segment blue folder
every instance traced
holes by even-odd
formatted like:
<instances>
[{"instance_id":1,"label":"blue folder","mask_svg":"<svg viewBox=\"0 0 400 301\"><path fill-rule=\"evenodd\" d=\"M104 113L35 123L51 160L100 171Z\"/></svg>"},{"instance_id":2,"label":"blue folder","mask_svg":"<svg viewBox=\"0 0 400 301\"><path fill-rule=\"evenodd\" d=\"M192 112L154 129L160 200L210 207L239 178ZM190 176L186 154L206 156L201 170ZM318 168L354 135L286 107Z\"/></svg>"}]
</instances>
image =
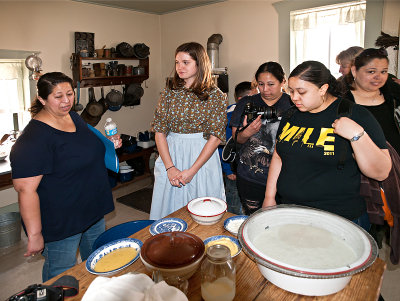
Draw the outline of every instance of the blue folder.
<instances>
[{"instance_id":1,"label":"blue folder","mask_svg":"<svg viewBox=\"0 0 400 301\"><path fill-rule=\"evenodd\" d=\"M105 161L106 168L117 173L118 173L119 169L119 160L117 155L116 154L115 150L114 143L108 139L99 131L95 128L88 124L88 128L102 141L105 146L106 150L104 159Z\"/></svg>"}]
</instances>

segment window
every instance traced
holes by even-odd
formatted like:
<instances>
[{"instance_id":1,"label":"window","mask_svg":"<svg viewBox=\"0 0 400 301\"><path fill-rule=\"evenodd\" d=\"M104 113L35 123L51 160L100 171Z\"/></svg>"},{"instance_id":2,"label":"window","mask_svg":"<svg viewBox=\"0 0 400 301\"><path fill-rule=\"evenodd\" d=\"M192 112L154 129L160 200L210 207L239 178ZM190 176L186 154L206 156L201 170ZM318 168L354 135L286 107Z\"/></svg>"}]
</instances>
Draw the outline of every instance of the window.
<instances>
[{"instance_id":1,"label":"window","mask_svg":"<svg viewBox=\"0 0 400 301\"><path fill-rule=\"evenodd\" d=\"M366 1L351 2L297 11L290 12L290 70L292 70L299 64L307 60L316 60L322 62L329 69L334 76L339 77L339 67L336 63L336 58L337 54L351 46L359 46L364 47L365 17L366 13Z\"/></svg>"},{"instance_id":2,"label":"window","mask_svg":"<svg viewBox=\"0 0 400 301\"><path fill-rule=\"evenodd\" d=\"M28 109L30 106L30 91L29 70L25 67L24 60L18 59L4 59L0 61L0 132L1 136L4 134L9 133L18 126L20 131L24 128L31 118Z\"/></svg>"}]
</instances>

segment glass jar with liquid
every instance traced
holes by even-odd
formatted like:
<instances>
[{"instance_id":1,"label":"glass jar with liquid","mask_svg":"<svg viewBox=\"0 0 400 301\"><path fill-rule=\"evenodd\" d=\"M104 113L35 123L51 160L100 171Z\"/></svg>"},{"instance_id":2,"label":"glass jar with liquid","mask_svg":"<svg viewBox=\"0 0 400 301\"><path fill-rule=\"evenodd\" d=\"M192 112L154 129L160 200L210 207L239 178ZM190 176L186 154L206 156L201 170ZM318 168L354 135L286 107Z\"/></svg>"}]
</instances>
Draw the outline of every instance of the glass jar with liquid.
<instances>
[{"instance_id":1,"label":"glass jar with liquid","mask_svg":"<svg viewBox=\"0 0 400 301\"><path fill-rule=\"evenodd\" d=\"M201 266L201 290L202 298L206 301L229 301L234 300L236 288L236 270L230 252L229 248L223 245L217 245L209 246L206 253L206 257Z\"/></svg>"}]
</instances>

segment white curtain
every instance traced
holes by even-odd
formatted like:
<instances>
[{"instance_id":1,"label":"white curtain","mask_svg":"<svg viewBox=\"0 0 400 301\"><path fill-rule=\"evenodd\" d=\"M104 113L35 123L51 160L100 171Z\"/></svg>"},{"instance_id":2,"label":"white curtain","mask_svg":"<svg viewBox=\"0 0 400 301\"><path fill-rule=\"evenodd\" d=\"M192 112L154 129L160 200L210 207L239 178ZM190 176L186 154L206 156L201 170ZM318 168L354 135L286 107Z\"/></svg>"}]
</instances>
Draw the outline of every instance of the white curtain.
<instances>
[{"instance_id":1,"label":"white curtain","mask_svg":"<svg viewBox=\"0 0 400 301\"><path fill-rule=\"evenodd\" d=\"M337 54L351 46L364 46L365 17L366 9L365 1L360 2L354 2L345 4L318 8L310 10L291 12L290 17L290 37L291 41L290 48L290 69L292 70L299 64L307 60L316 60L321 62L327 66L331 71L333 75L339 75L338 71L339 67L335 61Z\"/></svg>"}]
</instances>

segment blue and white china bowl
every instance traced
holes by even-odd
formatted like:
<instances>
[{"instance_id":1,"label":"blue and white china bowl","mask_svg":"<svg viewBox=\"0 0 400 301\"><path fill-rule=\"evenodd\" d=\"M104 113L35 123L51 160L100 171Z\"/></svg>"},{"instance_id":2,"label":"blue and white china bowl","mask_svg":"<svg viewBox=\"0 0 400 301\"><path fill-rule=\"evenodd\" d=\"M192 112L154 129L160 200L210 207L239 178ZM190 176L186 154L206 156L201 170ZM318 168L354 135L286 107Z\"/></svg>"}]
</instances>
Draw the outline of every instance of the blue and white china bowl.
<instances>
[{"instance_id":1,"label":"blue and white china bowl","mask_svg":"<svg viewBox=\"0 0 400 301\"><path fill-rule=\"evenodd\" d=\"M219 235L215 236L209 237L203 241L207 251L207 244L213 241L219 240L224 238L228 239L237 246L238 250L236 253L231 256L232 258L236 256L241 252L242 248L238 240L238 239L235 238L231 236L223 235Z\"/></svg>"},{"instance_id":2,"label":"blue and white china bowl","mask_svg":"<svg viewBox=\"0 0 400 301\"><path fill-rule=\"evenodd\" d=\"M247 215L236 215L238 216L234 216L227 218L224 222L224 228L233 235L237 236L240 226L248 217Z\"/></svg>"},{"instance_id":3,"label":"blue and white china bowl","mask_svg":"<svg viewBox=\"0 0 400 301\"><path fill-rule=\"evenodd\" d=\"M132 238L125 238L121 239L115 240L102 246L93 252L88 258L86 262L86 267L87 271L93 274L103 276L110 276L124 269L130 265L138 259L140 255L140 250L143 244L140 240ZM130 261L126 264L122 266L117 269L106 272L95 272L94 268L96 264L101 258L115 250L126 247L134 248L137 251L137 255Z\"/></svg>"},{"instance_id":4,"label":"blue and white china bowl","mask_svg":"<svg viewBox=\"0 0 400 301\"><path fill-rule=\"evenodd\" d=\"M173 232L178 231L185 232L187 228L187 223L183 220L179 218L163 218L156 221L150 226L149 230L152 235L155 235L160 233L169 232Z\"/></svg>"},{"instance_id":5,"label":"blue and white china bowl","mask_svg":"<svg viewBox=\"0 0 400 301\"><path fill-rule=\"evenodd\" d=\"M202 197L191 200L187 205L187 208L193 220L197 223L203 225L212 225L216 223L221 220L224 214L227 210L227 205L224 200L213 197Z\"/></svg>"}]
</instances>

